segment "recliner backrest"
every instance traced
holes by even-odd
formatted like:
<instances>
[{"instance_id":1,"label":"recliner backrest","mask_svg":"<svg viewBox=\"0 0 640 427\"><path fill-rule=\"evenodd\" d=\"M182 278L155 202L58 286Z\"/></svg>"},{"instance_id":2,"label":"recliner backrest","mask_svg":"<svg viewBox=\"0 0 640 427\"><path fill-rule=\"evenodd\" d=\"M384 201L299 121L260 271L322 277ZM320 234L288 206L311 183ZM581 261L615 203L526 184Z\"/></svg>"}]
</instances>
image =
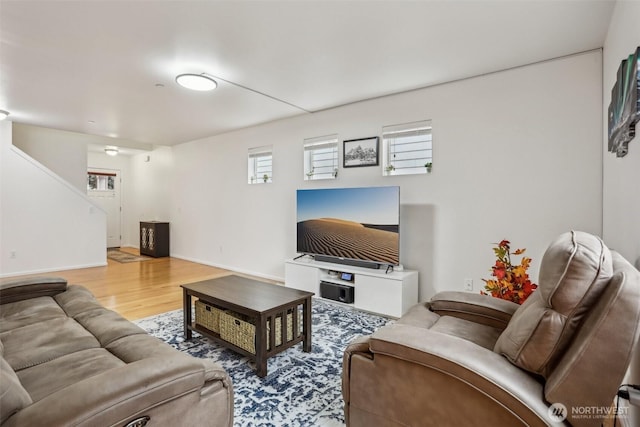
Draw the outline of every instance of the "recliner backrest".
<instances>
[{"instance_id":1,"label":"recliner backrest","mask_svg":"<svg viewBox=\"0 0 640 427\"><path fill-rule=\"evenodd\" d=\"M545 399L550 403L562 403L567 409L568 421L575 426L601 426L604 412L605 416L622 382L637 347L640 331L640 273L618 253L612 251L614 276L597 302L586 316L583 323L556 366L548 376L545 386ZM585 411L594 412L594 416L585 416Z\"/></svg>"},{"instance_id":2,"label":"recliner backrest","mask_svg":"<svg viewBox=\"0 0 640 427\"><path fill-rule=\"evenodd\" d=\"M494 351L504 355L517 366L546 378L553 369L574 336L583 319L601 295L613 274L612 259L610 251L598 237L579 231L572 231L563 234L553 241L543 256L541 263L538 288L513 315L507 327L497 340Z\"/></svg>"}]
</instances>

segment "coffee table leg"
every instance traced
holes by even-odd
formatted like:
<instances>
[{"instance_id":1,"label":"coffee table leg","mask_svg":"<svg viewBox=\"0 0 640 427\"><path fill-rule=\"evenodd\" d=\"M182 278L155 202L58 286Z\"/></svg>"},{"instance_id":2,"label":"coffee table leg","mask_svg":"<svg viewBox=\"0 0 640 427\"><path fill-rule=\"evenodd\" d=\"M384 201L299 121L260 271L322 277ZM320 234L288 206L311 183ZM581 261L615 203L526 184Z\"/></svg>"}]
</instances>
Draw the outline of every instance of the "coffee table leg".
<instances>
[{"instance_id":1,"label":"coffee table leg","mask_svg":"<svg viewBox=\"0 0 640 427\"><path fill-rule=\"evenodd\" d=\"M312 344L311 325L312 321L311 310L311 297L309 297L304 300L303 307L303 320L304 324L303 326L304 330L303 351L306 352L312 352Z\"/></svg>"},{"instance_id":2,"label":"coffee table leg","mask_svg":"<svg viewBox=\"0 0 640 427\"><path fill-rule=\"evenodd\" d=\"M183 308L184 330L184 335L186 340L192 339L192 330L188 327L192 322L192 300L191 296L188 292L187 289L183 289Z\"/></svg>"},{"instance_id":3,"label":"coffee table leg","mask_svg":"<svg viewBox=\"0 0 640 427\"><path fill-rule=\"evenodd\" d=\"M256 333L259 338L256 341L256 367L257 375L262 378L267 375L266 339L268 339L267 335L266 324L266 318L263 316L258 316L256 328Z\"/></svg>"}]
</instances>

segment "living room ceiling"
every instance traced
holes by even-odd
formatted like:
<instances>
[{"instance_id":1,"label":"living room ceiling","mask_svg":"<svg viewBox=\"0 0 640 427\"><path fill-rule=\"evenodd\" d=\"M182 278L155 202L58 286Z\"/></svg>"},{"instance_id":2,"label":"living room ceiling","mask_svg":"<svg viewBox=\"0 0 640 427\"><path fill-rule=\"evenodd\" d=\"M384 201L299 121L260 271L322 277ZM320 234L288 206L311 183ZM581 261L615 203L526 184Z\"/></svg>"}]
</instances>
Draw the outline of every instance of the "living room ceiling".
<instances>
[{"instance_id":1,"label":"living room ceiling","mask_svg":"<svg viewBox=\"0 0 640 427\"><path fill-rule=\"evenodd\" d=\"M613 8L614 1L571 0L529 1L202 1L0 1L0 109L8 110L14 122L160 145L172 145L301 114L307 114L350 103L494 72L602 47ZM211 92L191 92L174 83L179 73L205 73L215 77L219 87Z\"/></svg>"}]
</instances>

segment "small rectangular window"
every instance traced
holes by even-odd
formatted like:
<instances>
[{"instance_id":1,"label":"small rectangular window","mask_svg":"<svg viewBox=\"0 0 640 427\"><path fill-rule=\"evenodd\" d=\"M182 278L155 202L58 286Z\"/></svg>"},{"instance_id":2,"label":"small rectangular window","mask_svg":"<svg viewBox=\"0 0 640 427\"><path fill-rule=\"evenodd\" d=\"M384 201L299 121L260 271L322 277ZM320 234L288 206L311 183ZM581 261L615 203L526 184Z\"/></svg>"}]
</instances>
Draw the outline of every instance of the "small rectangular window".
<instances>
[{"instance_id":1,"label":"small rectangular window","mask_svg":"<svg viewBox=\"0 0 640 427\"><path fill-rule=\"evenodd\" d=\"M115 180L116 174L114 173L92 172L88 172L87 190L108 191L113 191L115 187Z\"/></svg>"},{"instance_id":2,"label":"small rectangular window","mask_svg":"<svg viewBox=\"0 0 640 427\"><path fill-rule=\"evenodd\" d=\"M336 179L338 170L338 139L337 134L326 136L304 139L304 180Z\"/></svg>"},{"instance_id":3,"label":"small rectangular window","mask_svg":"<svg viewBox=\"0 0 640 427\"><path fill-rule=\"evenodd\" d=\"M433 158L432 151L432 131L431 120L410 123L397 125L385 126L382 131L384 164L383 171L384 175L397 175L420 174L430 172Z\"/></svg>"},{"instance_id":4,"label":"small rectangular window","mask_svg":"<svg viewBox=\"0 0 640 427\"><path fill-rule=\"evenodd\" d=\"M250 148L248 151L248 184L272 183L272 146L264 146L262 147Z\"/></svg>"}]
</instances>

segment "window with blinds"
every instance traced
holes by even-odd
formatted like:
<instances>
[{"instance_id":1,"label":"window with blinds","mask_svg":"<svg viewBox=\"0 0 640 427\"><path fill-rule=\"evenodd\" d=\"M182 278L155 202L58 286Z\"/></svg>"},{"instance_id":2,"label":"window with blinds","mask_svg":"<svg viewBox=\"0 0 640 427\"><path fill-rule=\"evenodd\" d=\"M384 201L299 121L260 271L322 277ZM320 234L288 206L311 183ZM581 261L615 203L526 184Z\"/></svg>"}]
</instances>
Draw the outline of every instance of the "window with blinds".
<instances>
[{"instance_id":1,"label":"window with blinds","mask_svg":"<svg viewBox=\"0 0 640 427\"><path fill-rule=\"evenodd\" d=\"M430 171L433 158L432 153L432 131L431 120L388 126L383 127L382 133L383 147L383 170L385 175L398 175L421 174L426 173Z\"/></svg>"},{"instance_id":2,"label":"window with blinds","mask_svg":"<svg viewBox=\"0 0 640 427\"><path fill-rule=\"evenodd\" d=\"M338 170L338 141L337 134L306 139L304 141L304 180L336 179Z\"/></svg>"},{"instance_id":3,"label":"window with blinds","mask_svg":"<svg viewBox=\"0 0 640 427\"><path fill-rule=\"evenodd\" d=\"M248 151L248 184L259 184L272 182L272 146L265 146L261 147L251 148Z\"/></svg>"}]
</instances>

